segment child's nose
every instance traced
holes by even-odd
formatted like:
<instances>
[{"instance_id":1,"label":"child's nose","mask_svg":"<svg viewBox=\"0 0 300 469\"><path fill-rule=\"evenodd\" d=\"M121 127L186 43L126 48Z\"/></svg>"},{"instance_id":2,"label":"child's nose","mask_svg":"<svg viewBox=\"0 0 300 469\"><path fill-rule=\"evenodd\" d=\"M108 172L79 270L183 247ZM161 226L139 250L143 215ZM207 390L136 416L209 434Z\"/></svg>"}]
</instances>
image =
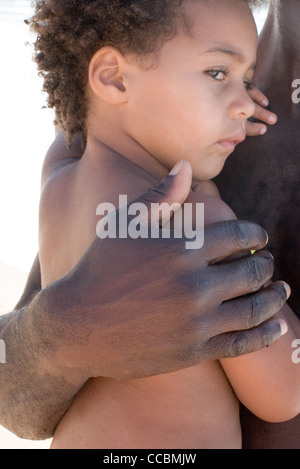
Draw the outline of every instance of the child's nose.
<instances>
[{"instance_id":1,"label":"child's nose","mask_svg":"<svg viewBox=\"0 0 300 469\"><path fill-rule=\"evenodd\" d=\"M255 104L245 88L242 88L239 92L235 94L229 106L228 112L232 118L248 119L254 115L255 111Z\"/></svg>"}]
</instances>

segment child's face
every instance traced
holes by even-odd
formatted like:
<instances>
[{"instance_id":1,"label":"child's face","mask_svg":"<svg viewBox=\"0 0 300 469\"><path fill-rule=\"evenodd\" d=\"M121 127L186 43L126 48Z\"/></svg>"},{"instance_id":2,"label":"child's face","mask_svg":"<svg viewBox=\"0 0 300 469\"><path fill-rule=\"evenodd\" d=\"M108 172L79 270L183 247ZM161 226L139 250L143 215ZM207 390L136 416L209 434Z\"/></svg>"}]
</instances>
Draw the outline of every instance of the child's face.
<instances>
[{"instance_id":1,"label":"child's face","mask_svg":"<svg viewBox=\"0 0 300 469\"><path fill-rule=\"evenodd\" d=\"M208 2L188 2L189 14L194 22L190 34L181 33L172 40L164 44L159 52L157 66L149 69L137 67L134 78L130 117L128 123L129 132L132 138L156 159L170 169L179 159L187 159L192 165L194 178L200 179L211 179L221 171L227 158L234 150L235 146L245 138L246 121L254 112L254 105L247 92L247 85L252 80L256 58L257 44L257 30L251 13L246 3L239 0L212 0Z\"/></svg>"}]
</instances>

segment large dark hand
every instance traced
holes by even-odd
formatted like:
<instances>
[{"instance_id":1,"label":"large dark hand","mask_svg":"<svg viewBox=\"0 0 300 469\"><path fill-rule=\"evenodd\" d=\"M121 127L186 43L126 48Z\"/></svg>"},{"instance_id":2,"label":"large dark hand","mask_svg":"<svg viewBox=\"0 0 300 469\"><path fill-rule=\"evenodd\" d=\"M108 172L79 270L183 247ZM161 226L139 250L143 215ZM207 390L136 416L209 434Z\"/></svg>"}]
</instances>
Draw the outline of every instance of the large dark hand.
<instances>
[{"instance_id":1,"label":"large dark hand","mask_svg":"<svg viewBox=\"0 0 300 469\"><path fill-rule=\"evenodd\" d=\"M176 370L193 365L203 360L234 356L254 351L269 344L281 336L280 324L276 320L267 322L281 307L288 296L282 282L262 291L257 291L273 275L273 258L264 252L214 266L215 261L234 255L241 251L258 250L265 246L267 239L265 231L258 226L246 222L236 221L208 227L205 232L205 243L202 249L194 251L185 249L185 240L152 239L117 239L95 240L81 261L69 275L46 290L51 313L48 317L38 316L44 330L49 331L49 340L54 336L57 342L54 357L61 366L86 371L87 376L102 376L119 378L142 377ZM190 189L191 174L189 165L184 164L180 173L175 176L168 176L159 187L138 198L142 203L184 201Z\"/></svg>"}]
</instances>

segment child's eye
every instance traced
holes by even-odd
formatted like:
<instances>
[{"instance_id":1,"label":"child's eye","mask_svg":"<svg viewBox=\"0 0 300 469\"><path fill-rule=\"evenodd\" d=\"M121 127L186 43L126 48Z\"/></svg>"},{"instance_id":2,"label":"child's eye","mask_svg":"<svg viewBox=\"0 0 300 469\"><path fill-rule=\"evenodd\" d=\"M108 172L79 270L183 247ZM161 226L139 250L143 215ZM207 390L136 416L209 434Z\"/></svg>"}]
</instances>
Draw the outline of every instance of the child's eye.
<instances>
[{"instance_id":1,"label":"child's eye","mask_svg":"<svg viewBox=\"0 0 300 469\"><path fill-rule=\"evenodd\" d=\"M212 78L217 81L223 81L227 78L228 74L229 73L225 70L207 70L206 73Z\"/></svg>"}]
</instances>

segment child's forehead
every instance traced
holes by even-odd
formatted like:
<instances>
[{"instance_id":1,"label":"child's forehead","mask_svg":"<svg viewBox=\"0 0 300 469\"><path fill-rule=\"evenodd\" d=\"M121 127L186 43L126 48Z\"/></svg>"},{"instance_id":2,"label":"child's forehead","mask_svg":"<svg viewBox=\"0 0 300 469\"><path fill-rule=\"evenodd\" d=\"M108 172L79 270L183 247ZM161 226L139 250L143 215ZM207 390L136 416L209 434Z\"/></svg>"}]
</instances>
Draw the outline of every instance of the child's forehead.
<instances>
[{"instance_id":1,"label":"child's forehead","mask_svg":"<svg viewBox=\"0 0 300 469\"><path fill-rule=\"evenodd\" d=\"M178 66L187 68L192 64L198 63L202 59L206 62L211 62L214 56L218 62L220 57L227 58L234 59L235 63L246 64L248 70L255 67L258 42L257 28L251 12L247 5L241 0L228 0L229 7L226 2L218 0L213 0L209 2L195 0L197 1L187 1L186 6L186 11L188 16L187 27L182 29L172 40L165 42L157 53L158 63L171 64L177 62ZM212 8L215 4L219 8Z\"/></svg>"},{"instance_id":2,"label":"child's forehead","mask_svg":"<svg viewBox=\"0 0 300 469\"><path fill-rule=\"evenodd\" d=\"M253 15L246 1L240 0L228 0L224 1L218 0L195 0L197 1L186 0L182 5L183 10L186 22L185 25L191 30L195 30L200 26L205 29L208 24L210 28L214 25L222 30L229 24L233 30L242 25L255 23Z\"/></svg>"},{"instance_id":3,"label":"child's forehead","mask_svg":"<svg viewBox=\"0 0 300 469\"><path fill-rule=\"evenodd\" d=\"M229 49L237 51L243 48L248 43L256 44L257 40L257 30L254 18L250 9L247 3L241 0L227 0L226 2L218 0L212 0L208 1L186 1L185 12L187 19L187 31L189 36L198 42L199 47L206 49L213 49L215 44L233 44ZM241 56L242 52L236 54Z\"/></svg>"}]
</instances>

